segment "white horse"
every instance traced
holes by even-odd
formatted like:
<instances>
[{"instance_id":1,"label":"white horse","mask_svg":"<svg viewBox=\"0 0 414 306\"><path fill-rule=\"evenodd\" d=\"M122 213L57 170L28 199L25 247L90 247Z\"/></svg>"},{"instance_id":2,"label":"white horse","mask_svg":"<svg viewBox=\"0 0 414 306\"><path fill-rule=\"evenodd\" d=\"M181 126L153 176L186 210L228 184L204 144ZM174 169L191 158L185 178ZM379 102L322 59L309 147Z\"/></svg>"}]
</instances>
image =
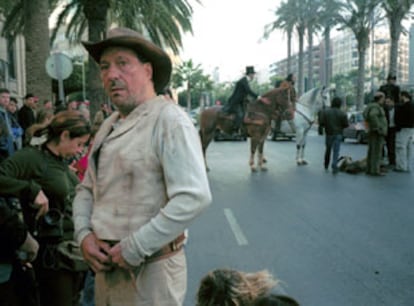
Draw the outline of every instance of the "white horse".
<instances>
[{"instance_id":1,"label":"white horse","mask_svg":"<svg viewBox=\"0 0 414 306\"><path fill-rule=\"evenodd\" d=\"M295 113L294 122L296 133L295 132L296 144L296 159L297 165L306 165L307 163L304 157L305 152L306 140L308 133L316 119L320 110L329 104L330 97L329 88L321 87L317 87L308 91L301 96L299 100L296 104L296 109Z\"/></svg>"}]
</instances>

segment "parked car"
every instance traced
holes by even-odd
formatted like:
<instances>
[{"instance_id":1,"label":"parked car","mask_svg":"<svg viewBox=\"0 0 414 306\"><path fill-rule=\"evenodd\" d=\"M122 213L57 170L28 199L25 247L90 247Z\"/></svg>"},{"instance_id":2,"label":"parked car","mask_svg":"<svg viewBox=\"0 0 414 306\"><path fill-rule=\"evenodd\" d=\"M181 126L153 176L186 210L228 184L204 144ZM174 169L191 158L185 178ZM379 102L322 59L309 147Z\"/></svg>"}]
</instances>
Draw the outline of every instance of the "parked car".
<instances>
[{"instance_id":1,"label":"parked car","mask_svg":"<svg viewBox=\"0 0 414 306\"><path fill-rule=\"evenodd\" d=\"M364 119L361 111L357 111L355 112L349 112L348 114L348 118L349 126L343 130L343 140L347 139L353 139L357 140L358 143L367 143L367 133Z\"/></svg>"}]
</instances>

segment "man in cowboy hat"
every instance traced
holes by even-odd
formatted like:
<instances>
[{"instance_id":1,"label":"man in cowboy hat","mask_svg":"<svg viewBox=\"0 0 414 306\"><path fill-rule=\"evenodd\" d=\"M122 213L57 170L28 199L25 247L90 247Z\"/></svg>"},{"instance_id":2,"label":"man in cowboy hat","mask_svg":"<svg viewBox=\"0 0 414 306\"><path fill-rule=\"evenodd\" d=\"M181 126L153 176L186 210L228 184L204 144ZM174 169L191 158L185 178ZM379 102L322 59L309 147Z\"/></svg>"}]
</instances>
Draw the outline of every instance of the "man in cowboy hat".
<instances>
[{"instance_id":1,"label":"man in cowboy hat","mask_svg":"<svg viewBox=\"0 0 414 306\"><path fill-rule=\"evenodd\" d=\"M223 111L229 113L235 113L235 118L234 127L235 133L238 133L244 116L244 102L247 96L249 95L257 99L259 95L252 91L249 85L249 81L253 80L255 75L255 71L253 66L247 66L246 68L245 75L241 79L236 82L235 88L227 103L223 108Z\"/></svg>"},{"instance_id":2,"label":"man in cowboy hat","mask_svg":"<svg viewBox=\"0 0 414 306\"><path fill-rule=\"evenodd\" d=\"M170 78L172 67L169 56L160 48L135 31L123 28L110 29L105 39L96 43L82 42L91 57L99 64L104 88L118 110L103 122L95 137L87 172L74 200L75 237L80 244L84 258L96 273L95 296L95 305L182 305L186 290L186 261L183 247L184 231L192 220L198 216L211 202L211 195L198 134L188 116L175 104L156 94L165 88Z\"/></svg>"}]
</instances>

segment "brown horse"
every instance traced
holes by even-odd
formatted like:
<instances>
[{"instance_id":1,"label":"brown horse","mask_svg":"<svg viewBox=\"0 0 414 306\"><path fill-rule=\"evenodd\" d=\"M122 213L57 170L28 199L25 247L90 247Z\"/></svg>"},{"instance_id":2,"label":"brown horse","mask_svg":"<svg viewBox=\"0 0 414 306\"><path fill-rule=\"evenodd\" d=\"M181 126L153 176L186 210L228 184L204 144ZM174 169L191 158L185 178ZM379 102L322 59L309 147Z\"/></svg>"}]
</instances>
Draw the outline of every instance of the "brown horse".
<instances>
[{"instance_id":1,"label":"brown horse","mask_svg":"<svg viewBox=\"0 0 414 306\"><path fill-rule=\"evenodd\" d=\"M271 128L271 120L277 118L288 111L290 106L289 95L287 89L276 88L267 92L259 99L247 104L246 115L243 122L246 131L251 140L250 158L249 163L252 171L256 171L254 159L257 148L258 150L258 158L257 162L260 170L268 170L264 165L266 161L263 154L264 142ZM222 106L214 106L203 111L200 116L200 135L206 166L208 169L206 158L206 151L209 144L212 140L217 128L226 133L231 134L234 119L233 115L224 114L221 110Z\"/></svg>"}]
</instances>

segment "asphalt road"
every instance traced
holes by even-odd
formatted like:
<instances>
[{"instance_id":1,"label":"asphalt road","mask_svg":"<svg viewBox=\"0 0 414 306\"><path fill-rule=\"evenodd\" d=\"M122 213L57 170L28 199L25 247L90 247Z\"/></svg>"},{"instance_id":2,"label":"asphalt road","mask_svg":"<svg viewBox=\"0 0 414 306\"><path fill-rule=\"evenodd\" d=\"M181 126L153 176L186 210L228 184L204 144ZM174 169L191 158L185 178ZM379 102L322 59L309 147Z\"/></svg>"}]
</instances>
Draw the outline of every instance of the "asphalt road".
<instances>
[{"instance_id":1,"label":"asphalt road","mask_svg":"<svg viewBox=\"0 0 414 306\"><path fill-rule=\"evenodd\" d=\"M384 177L371 177L364 174L353 175L344 173L334 175L323 170L324 137L314 134L308 138L306 153L309 166L297 166L295 162L295 141L267 142L265 149L269 170L264 172L251 173L248 165L249 142L213 142L208 150L209 176L213 197L213 204L190 228L190 237L187 245L188 275L188 290L185 306L195 305L195 296L200 280L208 271L218 268L231 268L250 272L267 269L282 281L277 291L293 296L305 306L343 306L414 305L414 207L413 198L414 174L390 172ZM341 148L341 153L359 159L365 156L367 146L346 141Z\"/></svg>"}]
</instances>

